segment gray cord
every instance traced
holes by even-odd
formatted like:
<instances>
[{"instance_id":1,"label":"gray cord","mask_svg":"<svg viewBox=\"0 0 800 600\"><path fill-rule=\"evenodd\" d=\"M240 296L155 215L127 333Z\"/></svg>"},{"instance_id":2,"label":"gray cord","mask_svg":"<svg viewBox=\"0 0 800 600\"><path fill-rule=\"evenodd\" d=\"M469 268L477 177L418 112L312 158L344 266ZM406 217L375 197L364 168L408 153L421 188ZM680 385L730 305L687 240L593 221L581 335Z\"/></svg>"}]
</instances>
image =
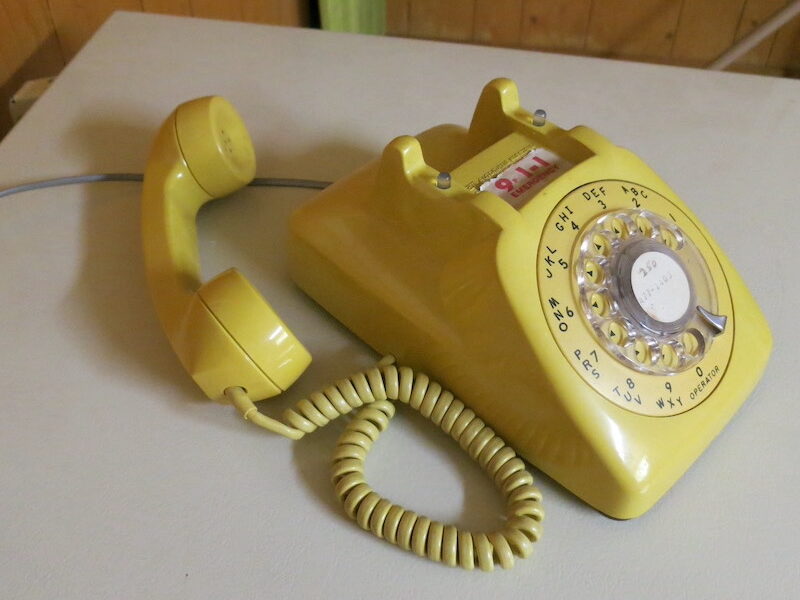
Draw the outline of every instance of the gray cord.
<instances>
[{"instance_id":1,"label":"gray cord","mask_svg":"<svg viewBox=\"0 0 800 600\"><path fill-rule=\"evenodd\" d=\"M120 173L109 173L107 174L98 174L62 177L36 181L26 184L11 187L0 190L0 198L23 192L41 189L75 184L99 182L110 181L142 181L144 176L140 174Z\"/></svg>"},{"instance_id":2,"label":"gray cord","mask_svg":"<svg viewBox=\"0 0 800 600\"><path fill-rule=\"evenodd\" d=\"M36 181L3 189L0 189L0 198L28 191L77 184L101 182L143 182L143 175L139 173L104 173L54 178ZM309 189L323 189L328 186L330 182L303 179L281 178L256 178L248 185L256 187L291 187Z\"/></svg>"},{"instance_id":3,"label":"gray cord","mask_svg":"<svg viewBox=\"0 0 800 600\"><path fill-rule=\"evenodd\" d=\"M257 187L263 186L268 187L289 187L311 189L324 189L329 186L332 182L313 180L286 178L257 178L253 179L249 185Z\"/></svg>"}]
</instances>

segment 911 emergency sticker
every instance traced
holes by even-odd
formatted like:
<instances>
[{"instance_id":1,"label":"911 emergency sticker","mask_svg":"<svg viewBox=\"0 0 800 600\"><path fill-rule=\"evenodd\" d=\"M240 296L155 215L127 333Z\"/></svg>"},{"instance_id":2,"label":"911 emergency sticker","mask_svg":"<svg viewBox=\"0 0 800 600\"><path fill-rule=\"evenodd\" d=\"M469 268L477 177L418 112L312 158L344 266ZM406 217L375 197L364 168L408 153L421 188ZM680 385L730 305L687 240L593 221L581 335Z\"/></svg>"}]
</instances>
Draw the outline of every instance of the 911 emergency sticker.
<instances>
[{"instance_id":1,"label":"911 emergency sticker","mask_svg":"<svg viewBox=\"0 0 800 600\"><path fill-rule=\"evenodd\" d=\"M509 166L496 176L484 182L480 187L480 191L490 191L518 209L525 205L533 196L550 182L573 166L569 161L544 148L534 148L519 160Z\"/></svg>"}]
</instances>

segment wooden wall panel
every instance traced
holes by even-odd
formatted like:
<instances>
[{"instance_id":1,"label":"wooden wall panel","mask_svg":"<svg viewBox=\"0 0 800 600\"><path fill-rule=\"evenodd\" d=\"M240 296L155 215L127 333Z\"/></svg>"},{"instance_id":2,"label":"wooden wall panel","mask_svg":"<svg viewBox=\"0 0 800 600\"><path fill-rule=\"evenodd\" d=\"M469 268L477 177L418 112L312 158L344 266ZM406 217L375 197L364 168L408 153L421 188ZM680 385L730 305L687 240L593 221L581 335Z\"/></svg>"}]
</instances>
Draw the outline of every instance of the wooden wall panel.
<instances>
[{"instance_id":1,"label":"wooden wall panel","mask_svg":"<svg viewBox=\"0 0 800 600\"><path fill-rule=\"evenodd\" d=\"M62 69L65 62L50 14L45 0L0 0L0 104L0 138L11 128L11 121L8 105L9 100L25 80L56 75Z\"/></svg>"},{"instance_id":2,"label":"wooden wall panel","mask_svg":"<svg viewBox=\"0 0 800 600\"><path fill-rule=\"evenodd\" d=\"M788 0L747 0L736 35L737 41L752 31L772 16L786 4ZM734 66L743 68L761 67L766 65L772 45L775 39L775 33L764 40L737 61Z\"/></svg>"},{"instance_id":3,"label":"wooden wall panel","mask_svg":"<svg viewBox=\"0 0 800 600\"><path fill-rule=\"evenodd\" d=\"M395 35L509 46L697 66L704 66L784 6L790 0L386 0L387 34ZM57 74L113 11L120 9L299 26L308 25L311 0L0 0L0 137L9 129L8 98L27 79ZM735 65L735 69L775 74L787 70L800 78L800 17L760 44Z\"/></svg>"},{"instance_id":4,"label":"wooden wall panel","mask_svg":"<svg viewBox=\"0 0 800 600\"><path fill-rule=\"evenodd\" d=\"M242 17L244 21L256 23L275 24L293 26L302 26L307 24L309 20L309 2L294 0L240 0L242 7Z\"/></svg>"},{"instance_id":5,"label":"wooden wall panel","mask_svg":"<svg viewBox=\"0 0 800 600\"><path fill-rule=\"evenodd\" d=\"M771 69L784 69L791 75L795 77L800 77L800 17L796 17L793 21L789 23L777 32L767 63L767 67Z\"/></svg>"},{"instance_id":6,"label":"wooden wall panel","mask_svg":"<svg viewBox=\"0 0 800 600\"><path fill-rule=\"evenodd\" d=\"M98 27L116 10L146 11L208 18L302 26L308 24L308 0L48 0L52 16L65 56L69 60L91 36Z\"/></svg>"},{"instance_id":7,"label":"wooden wall panel","mask_svg":"<svg viewBox=\"0 0 800 600\"><path fill-rule=\"evenodd\" d=\"M71 59L102 23L116 10L144 11L232 20L243 20L301 26L308 24L308 0L47 0L55 27L66 59Z\"/></svg>"},{"instance_id":8,"label":"wooden wall panel","mask_svg":"<svg viewBox=\"0 0 800 600\"><path fill-rule=\"evenodd\" d=\"M529 48L696 66L705 66L790 0L387 0L387 34ZM796 61L796 37L791 24L785 33L772 36L744 58L739 66L769 72L786 64L783 60Z\"/></svg>"},{"instance_id":9,"label":"wooden wall panel","mask_svg":"<svg viewBox=\"0 0 800 600\"><path fill-rule=\"evenodd\" d=\"M411 0L409 14L409 35L420 38L456 41L472 41L475 5L473 1Z\"/></svg>"},{"instance_id":10,"label":"wooden wall panel","mask_svg":"<svg viewBox=\"0 0 800 600\"><path fill-rule=\"evenodd\" d=\"M142 0L112 0L108 1L98 0L89 1L85 0L48 0L52 17L66 61L70 60L80 49L102 23L116 10L142 11Z\"/></svg>"},{"instance_id":11,"label":"wooden wall panel","mask_svg":"<svg viewBox=\"0 0 800 600\"><path fill-rule=\"evenodd\" d=\"M585 43L591 10L592 0L524 0L523 7L521 41L522 46L543 50L556 51L578 52L583 50Z\"/></svg>"},{"instance_id":12,"label":"wooden wall panel","mask_svg":"<svg viewBox=\"0 0 800 600\"><path fill-rule=\"evenodd\" d=\"M689 0L684 2L671 57L682 64L703 67L717 58L733 44L746 0Z\"/></svg>"},{"instance_id":13,"label":"wooden wall panel","mask_svg":"<svg viewBox=\"0 0 800 600\"><path fill-rule=\"evenodd\" d=\"M410 4L410 0L386 0L386 34L392 36L407 36L409 31L408 25Z\"/></svg>"},{"instance_id":14,"label":"wooden wall panel","mask_svg":"<svg viewBox=\"0 0 800 600\"><path fill-rule=\"evenodd\" d=\"M235 20L241 20L249 22L300 26L308 24L310 0L142 0L142 9L146 12Z\"/></svg>"},{"instance_id":15,"label":"wooden wall panel","mask_svg":"<svg viewBox=\"0 0 800 600\"><path fill-rule=\"evenodd\" d=\"M585 47L588 52L598 55L649 61L665 61L669 59L678 24L682 3L671 0L604 0L593 2Z\"/></svg>"},{"instance_id":16,"label":"wooden wall panel","mask_svg":"<svg viewBox=\"0 0 800 600\"><path fill-rule=\"evenodd\" d=\"M0 0L0 25L4 35L0 36L0 46L3 50L3 56L11 56L24 57L33 53L43 41L54 32L54 27L47 8L46 0ZM8 63L0 65L0 74L7 75Z\"/></svg>"},{"instance_id":17,"label":"wooden wall panel","mask_svg":"<svg viewBox=\"0 0 800 600\"><path fill-rule=\"evenodd\" d=\"M142 8L145 12L176 15L182 15L187 16L192 15L191 6L191 0L142 0Z\"/></svg>"},{"instance_id":18,"label":"wooden wall panel","mask_svg":"<svg viewBox=\"0 0 800 600\"><path fill-rule=\"evenodd\" d=\"M215 0L191 0L192 12L194 16L204 18L230 20L243 20L243 14L241 2L234 0L223 1Z\"/></svg>"},{"instance_id":19,"label":"wooden wall panel","mask_svg":"<svg viewBox=\"0 0 800 600\"><path fill-rule=\"evenodd\" d=\"M474 41L484 44L499 46L513 46L518 47L520 43L522 20L522 0L476 0L474 18Z\"/></svg>"},{"instance_id":20,"label":"wooden wall panel","mask_svg":"<svg viewBox=\"0 0 800 600\"><path fill-rule=\"evenodd\" d=\"M303 26L308 25L310 0L0 0L0 139L10 129L11 123L8 108L9 99L27 79L58 75L66 62L71 59L105 20L116 10L127 10L182 15L192 15L286 25Z\"/></svg>"}]
</instances>

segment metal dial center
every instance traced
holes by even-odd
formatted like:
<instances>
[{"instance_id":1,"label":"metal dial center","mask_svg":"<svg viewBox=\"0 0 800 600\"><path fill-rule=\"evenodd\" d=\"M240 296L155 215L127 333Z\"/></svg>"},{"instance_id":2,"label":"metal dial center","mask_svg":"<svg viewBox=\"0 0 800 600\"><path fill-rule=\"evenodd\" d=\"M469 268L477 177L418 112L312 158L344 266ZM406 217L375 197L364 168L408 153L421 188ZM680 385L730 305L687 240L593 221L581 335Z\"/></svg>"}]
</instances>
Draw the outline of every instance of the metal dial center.
<instances>
[{"instance_id":1,"label":"metal dial center","mask_svg":"<svg viewBox=\"0 0 800 600\"><path fill-rule=\"evenodd\" d=\"M680 258L672 251L662 244L649 240L642 240L628 245L620 253L616 261L616 276L619 300L631 317L645 328L656 333L674 333L682 329L691 316L691 310L694 299L693 286Z\"/></svg>"}]
</instances>

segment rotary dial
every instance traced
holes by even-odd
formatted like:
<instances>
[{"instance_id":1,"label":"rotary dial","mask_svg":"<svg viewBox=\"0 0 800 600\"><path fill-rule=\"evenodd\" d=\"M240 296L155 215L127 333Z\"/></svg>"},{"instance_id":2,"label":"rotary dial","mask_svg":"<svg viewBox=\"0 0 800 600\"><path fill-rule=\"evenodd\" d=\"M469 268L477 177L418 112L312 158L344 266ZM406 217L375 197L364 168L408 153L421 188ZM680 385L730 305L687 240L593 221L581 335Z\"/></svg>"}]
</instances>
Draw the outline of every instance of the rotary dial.
<instances>
[{"instance_id":1,"label":"rotary dial","mask_svg":"<svg viewBox=\"0 0 800 600\"><path fill-rule=\"evenodd\" d=\"M577 255L574 265L574 281L584 316L607 350L623 363L644 373L673 374L688 369L702 359L718 332L710 327L703 315L714 314L718 303L706 263L695 245L680 227L649 211L638 209L607 210L588 223L578 240Z\"/></svg>"},{"instance_id":2,"label":"rotary dial","mask_svg":"<svg viewBox=\"0 0 800 600\"><path fill-rule=\"evenodd\" d=\"M601 181L579 187L561 200L550 215L542 235L538 264L539 286L545 318L564 356L583 379L609 400L637 413L666 416L690 409L709 396L725 371L732 344L731 300L722 270L701 231L677 206L653 190L629 182Z\"/></svg>"}]
</instances>

